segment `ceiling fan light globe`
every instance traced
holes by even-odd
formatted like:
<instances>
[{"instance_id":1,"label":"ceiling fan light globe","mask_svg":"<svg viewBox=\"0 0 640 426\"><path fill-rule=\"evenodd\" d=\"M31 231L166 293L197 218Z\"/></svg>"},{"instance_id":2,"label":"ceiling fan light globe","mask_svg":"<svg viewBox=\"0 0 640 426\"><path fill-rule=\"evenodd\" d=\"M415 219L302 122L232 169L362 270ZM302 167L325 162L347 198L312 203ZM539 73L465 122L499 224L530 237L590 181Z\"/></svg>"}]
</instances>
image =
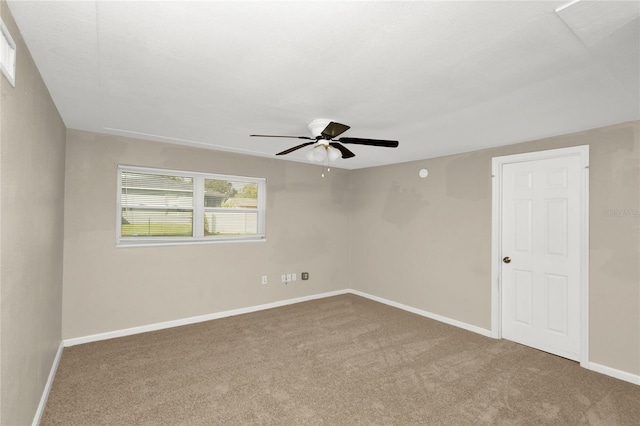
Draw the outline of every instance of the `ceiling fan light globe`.
<instances>
[{"instance_id":1,"label":"ceiling fan light globe","mask_svg":"<svg viewBox=\"0 0 640 426\"><path fill-rule=\"evenodd\" d=\"M328 151L328 156L331 161L334 161L341 157L341 152L337 149L333 147L330 147Z\"/></svg>"},{"instance_id":2,"label":"ceiling fan light globe","mask_svg":"<svg viewBox=\"0 0 640 426\"><path fill-rule=\"evenodd\" d=\"M315 148L314 148L312 152L313 152L313 157L314 161L321 162L325 159L326 155L326 150L323 146L319 146Z\"/></svg>"}]
</instances>

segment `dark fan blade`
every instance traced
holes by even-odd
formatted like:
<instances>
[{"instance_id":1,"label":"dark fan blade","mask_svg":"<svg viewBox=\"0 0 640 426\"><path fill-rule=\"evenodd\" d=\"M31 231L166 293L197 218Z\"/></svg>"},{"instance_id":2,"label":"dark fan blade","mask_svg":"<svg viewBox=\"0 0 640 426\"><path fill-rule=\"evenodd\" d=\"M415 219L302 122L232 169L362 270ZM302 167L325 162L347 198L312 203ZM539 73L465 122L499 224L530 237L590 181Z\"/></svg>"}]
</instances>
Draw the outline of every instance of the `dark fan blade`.
<instances>
[{"instance_id":1,"label":"dark fan blade","mask_svg":"<svg viewBox=\"0 0 640 426\"><path fill-rule=\"evenodd\" d=\"M291 136L271 135L265 135L253 134L248 136L253 137L263 137L282 138L293 138L300 139L311 140L315 141L317 139L306 136Z\"/></svg>"},{"instance_id":2,"label":"dark fan blade","mask_svg":"<svg viewBox=\"0 0 640 426\"><path fill-rule=\"evenodd\" d=\"M321 133L324 138L333 139L346 131L351 127L340 123L330 122Z\"/></svg>"},{"instance_id":3,"label":"dark fan blade","mask_svg":"<svg viewBox=\"0 0 640 426\"><path fill-rule=\"evenodd\" d=\"M339 143L335 142L330 142L329 145L341 151L343 160L344 159L351 158L355 156L355 154L345 147Z\"/></svg>"},{"instance_id":4,"label":"dark fan blade","mask_svg":"<svg viewBox=\"0 0 640 426\"><path fill-rule=\"evenodd\" d=\"M276 154L277 155L285 155L290 153L294 151L309 145L311 145L315 143L315 139L313 142L308 142L291 148Z\"/></svg>"},{"instance_id":5,"label":"dark fan blade","mask_svg":"<svg viewBox=\"0 0 640 426\"><path fill-rule=\"evenodd\" d=\"M346 137L338 139L339 142L349 144L356 144L373 146L384 147L388 147L393 148L398 147L399 143L398 141L386 140L371 139L355 138Z\"/></svg>"}]
</instances>

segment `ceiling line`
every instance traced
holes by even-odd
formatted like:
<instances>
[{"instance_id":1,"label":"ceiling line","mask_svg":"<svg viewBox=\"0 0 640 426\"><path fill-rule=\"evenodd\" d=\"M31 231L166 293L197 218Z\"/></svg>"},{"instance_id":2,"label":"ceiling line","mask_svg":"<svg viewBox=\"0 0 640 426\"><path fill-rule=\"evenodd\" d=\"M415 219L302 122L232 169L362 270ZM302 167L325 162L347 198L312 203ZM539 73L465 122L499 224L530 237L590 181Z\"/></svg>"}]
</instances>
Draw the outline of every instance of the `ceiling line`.
<instances>
[{"instance_id":1,"label":"ceiling line","mask_svg":"<svg viewBox=\"0 0 640 426\"><path fill-rule=\"evenodd\" d=\"M203 142L179 138L170 137L147 133L127 130L108 127L103 127L103 130L126 134L142 136L176 142L181 142L188 144L200 146L211 149L215 148L224 151L254 154L252 155L268 156L272 154L268 153L257 151L240 148L230 148L226 146Z\"/></svg>"}]
</instances>

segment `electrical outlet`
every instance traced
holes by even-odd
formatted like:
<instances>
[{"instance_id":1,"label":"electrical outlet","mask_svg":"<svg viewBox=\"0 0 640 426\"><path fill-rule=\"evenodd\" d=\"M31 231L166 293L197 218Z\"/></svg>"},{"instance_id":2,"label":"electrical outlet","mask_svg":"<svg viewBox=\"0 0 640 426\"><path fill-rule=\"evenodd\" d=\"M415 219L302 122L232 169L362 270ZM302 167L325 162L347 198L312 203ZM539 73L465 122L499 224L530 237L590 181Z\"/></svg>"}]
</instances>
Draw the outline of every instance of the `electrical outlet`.
<instances>
[{"instance_id":1,"label":"electrical outlet","mask_svg":"<svg viewBox=\"0 0 640 426\"><path fill-rule=\"evenodd\" d=\"M297 275L298 274L294 273L292 275L292 280L294 283L297 279Z\"/></svg>"},{"instance_id":2,"label":"electrical outlet","mask_svg":"<svg viewBox=\"0 0 640 426\"><path fill-rule=\"evenodd\" d=\"M262 278L261 282L263 285L267 284L268 280L267 275L263 275Z\"/></svg>"},{"instance_id":3,"label":"electrical outlet","mask_svg":"<svg viewBox=\"0 0 640 426\"><path fill-rule=\"evenodd\" d=\"M287 282L291 282L292 280L292 274L287 274L286 278Z\"/></svg>"},{"instance_id":4,"label":"electrical outlet","mask_svg":"<svg viewBox=\"0 0 640 426\"><path fill-rule=\"evenodd\" d=\"M284 273L282 276L281 274L281 279L282 283L286 283L286 281L287 283L286 276Z\"/></svg>"},{"instance_id":5,"label":"electrical outlet","mask_svg":"<svg viewBox=\"0 0 640 426\"><path fill-rule=\"evenodd\" d=\"M301 279L304 280L308 280L309 278L309 273L307 272L302 272L301 275Z\"/></svg>"}]
</instances>

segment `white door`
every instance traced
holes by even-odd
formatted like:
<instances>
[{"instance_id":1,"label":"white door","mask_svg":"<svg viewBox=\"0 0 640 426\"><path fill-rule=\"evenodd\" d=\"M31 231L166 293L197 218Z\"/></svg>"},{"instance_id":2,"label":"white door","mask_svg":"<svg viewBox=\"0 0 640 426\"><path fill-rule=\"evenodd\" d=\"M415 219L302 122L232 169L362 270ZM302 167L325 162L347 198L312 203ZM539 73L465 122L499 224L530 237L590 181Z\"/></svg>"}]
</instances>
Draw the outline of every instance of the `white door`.
<instances>
[{"instance_id":1,"label":"white door","mask_svg":"<svg viewBox=\"0 0 640 426\"><path fill-rule=\"evenodd\" d=\"M502 227L501 231L502 279L502 336L507 339L571 359L580 360L581 250L582 160L578 155L502 164Z\"/></svg>"}]
</instances>

